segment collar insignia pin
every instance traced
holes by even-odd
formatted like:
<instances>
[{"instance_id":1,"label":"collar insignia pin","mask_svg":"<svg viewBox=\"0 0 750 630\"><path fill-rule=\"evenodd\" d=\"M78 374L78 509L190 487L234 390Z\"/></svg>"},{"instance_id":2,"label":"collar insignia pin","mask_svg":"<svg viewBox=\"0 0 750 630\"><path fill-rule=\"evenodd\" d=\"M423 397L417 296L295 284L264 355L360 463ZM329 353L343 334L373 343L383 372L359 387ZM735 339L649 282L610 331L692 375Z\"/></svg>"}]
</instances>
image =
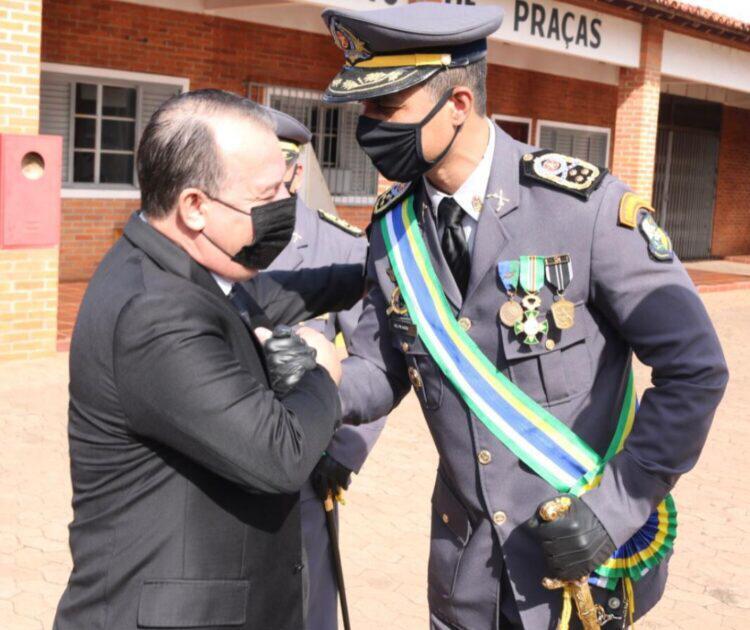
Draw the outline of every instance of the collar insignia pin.
<instances>
[{"instance_id":1,"label":"collar insignia pin","mask_svg":"<svg viewBox=\"0 0 750 630\"><path fill-rule=\"evenodd\" d=\"M481 213L483 206L483 201L481 197L482 196L476 195L472 198L472 206L473 210L477 213Z\"/></svg>"},{"instance_id":2,"label":"collar insignia pin","mask_svg":"<svg viewBox=\"0 0 750 630\"><path fill-rule=\"evenodd\" d=\"M497 205L496 212L499 213L503 209L504 205L510 201L504 194L501 188L497 193L493 193L486 195L486 199L497 199Z\"/></svg>"}]
</instances>

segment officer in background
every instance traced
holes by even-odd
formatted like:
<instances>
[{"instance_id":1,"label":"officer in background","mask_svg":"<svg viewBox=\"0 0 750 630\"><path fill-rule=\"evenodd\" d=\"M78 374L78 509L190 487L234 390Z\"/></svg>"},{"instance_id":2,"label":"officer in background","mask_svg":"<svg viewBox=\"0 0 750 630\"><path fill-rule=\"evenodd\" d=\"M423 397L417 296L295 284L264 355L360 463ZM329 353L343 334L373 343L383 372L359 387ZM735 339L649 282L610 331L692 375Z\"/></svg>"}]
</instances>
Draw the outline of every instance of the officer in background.
<instances>
[{"instance_id":1,"label":"officer in background","mask_svg":"<svg viewBox=\"0 0 750 630\"><path fill-rule=\"evenodd\" d=\"M306 626L309 630L337 630L337 590L335 570L332 561L330 542L322 501L330 489L336 497L349 486L352 471L358 473L384 427L385 417L369 424L342 426L338 429L311 477L301 490L301 511L303 540L307 554L309 575L309 590ZM320 210L312 210L298 196L297 200L295 229L290 243L269 267L269 271L290 271L305 268L312 269L336 264L365 263L368 245L362 231L333 215ZM295 194L302 183L303 165L299 163L300 149L311 140L311 132L296 119L282 112L268 108L275 121L279 142L287 164L285 183L291 194ZM360 302L350 310L329 314L307 322L305 326L318 330L332 342L340 331L347 344L363 309Z\"/></svg>"},{"instance_id":2,"label":"officer in background","mask_svg":"<svg viewBox=\"0 0 750 630\"><path fill-rule=\"evenodd\" d=\"M389 413L412 385L418 396L440 456L434 493L428 595L432 628L547 628L567 626L573 598L594 591L596 623L607 628L622 627L649 610L663 594L675 525L674 505L668 494L679 477L695 465L727 381L726 363L707 312L648 204L600 166L516 142L486 117L486 38L500 26L503 12L499 7L417 3L377 11L326 10L322 16L347 62L325 92L325 102L364 102L356 133L359 143L385 178L400 182L378 200L373 217L368 268L370 287L340 385L346 421L363 421ZM652 383L636 409L631 374L632 354L652 368Z\"/></svg>"}]
</instances>

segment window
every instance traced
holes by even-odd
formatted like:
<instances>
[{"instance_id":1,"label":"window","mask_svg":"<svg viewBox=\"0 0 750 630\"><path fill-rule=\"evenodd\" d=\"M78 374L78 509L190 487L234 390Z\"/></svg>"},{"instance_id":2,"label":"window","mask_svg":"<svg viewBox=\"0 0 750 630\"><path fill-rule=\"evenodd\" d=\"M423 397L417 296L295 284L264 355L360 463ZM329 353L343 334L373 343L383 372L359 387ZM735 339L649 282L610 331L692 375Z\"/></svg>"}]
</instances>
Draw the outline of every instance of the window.
<instances>
[{"instance_id":1,"label":"window","mask_svg":"<svg viewBox=\"0 0 750 630\"><path fill-rule=\"evenodd\" d=\"M531 135L531 119L512 116L498 115L493 115L492 118L496 124L514 139L524 143L529 143Z\"/></svg>"},{"instance_id":2,"label":"window","mask_svg":"<svg viewBox=\"0 0 750 630\"><path fill-rule=\"evenodd\" d=\"M336 203L350 205L368 205L374 202L377 192L378 173L356 141L356 128L361 106L355 103L337 104L323 104L319 93L307 90L253 84L250 88L250 97L295 117L312 131L311 145L320 164L326 184Z\"/></svg>"},{"instance_id":3,"label":"window","mask_svg":"<svg viewBox=\"0 0 750 630\"><path fill-rule=\"evenodd\" d=\"M100 183L135 184L134 165L137 88L118 87L99 84L75 83L73 153L73 169L72 182L77 183Z\"/></svg>"},{"instance_id":4,"label":"window","mask_svg":"<svg viewBox=\"0 0 750 630\"><path fill-rule=\"evenodd\" d=\"M538 122L537 131L537 145L567 155L574 156L600 166L608 166L609 154L610 128L581 126L543 120Z\"/></svg>"},{"instance_id":5,"label":"window","mask_svg":"<svg viewBox=\"0 0 750 630\"><path fill-rule=\"evenodd\" d=\"M187 82L180 79L169 81L170 77L153 77L146 75L109 70L43 64L40 101L40 133L63 136L62 180L65 190L138 191L135 169L135 151L142 131L151 116L163 101L187 88Z\"/></svg>"}]
</instances>

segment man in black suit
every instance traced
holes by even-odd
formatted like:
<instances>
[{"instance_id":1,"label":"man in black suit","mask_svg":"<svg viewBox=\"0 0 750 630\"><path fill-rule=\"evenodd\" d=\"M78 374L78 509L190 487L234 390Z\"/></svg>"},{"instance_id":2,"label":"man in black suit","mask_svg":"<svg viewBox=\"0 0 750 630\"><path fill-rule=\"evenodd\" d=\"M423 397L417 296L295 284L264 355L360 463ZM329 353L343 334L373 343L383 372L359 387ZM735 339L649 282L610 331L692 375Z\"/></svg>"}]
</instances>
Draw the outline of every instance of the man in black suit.
<instances>
[{"instance_id":1,"label":"man in black suit","mask_svg":"<svg viewBox=\"0 0 750 630\"><path fill-rule=\"evenodd\" d=\"M138 628L226 628L297 630L303 627L302 591L303 573L298 492L330 440L341 416L337 388L341 369L332 346L314 330L283 336L266 342L266 352L252 329L257 324L295 323L328 311L350 307L361 295L359 269L347 274L319 268L307 275L302 294L288 290L289 274L265 274L252 296L235 287L265 267L292 237L295 205L283 185L285 167L269 116L248 100L224 92L205 90L176 96L160 108L144 131L137 158L143 210L132 216L122 237L101 263L84 298L71 344L69 430L74 518L69 530L74 567L54 620L57 630L134 630Z\"/></svg>"}]
</instances>

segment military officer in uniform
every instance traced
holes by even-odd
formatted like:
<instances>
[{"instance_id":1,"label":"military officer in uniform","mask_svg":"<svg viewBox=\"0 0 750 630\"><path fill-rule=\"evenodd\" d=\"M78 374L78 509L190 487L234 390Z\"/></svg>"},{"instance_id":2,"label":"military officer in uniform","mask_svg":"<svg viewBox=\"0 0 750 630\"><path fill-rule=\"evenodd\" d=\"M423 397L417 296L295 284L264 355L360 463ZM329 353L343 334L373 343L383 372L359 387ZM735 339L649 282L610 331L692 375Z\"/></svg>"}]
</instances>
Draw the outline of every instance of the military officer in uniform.
<instances>
[{"instance_id":1,"label":"military officer in uniform","mask_svg":"<svg viewBox=\"0 0 750 630\"><path fill-rule=\"evenodd\" d=\"M306 551L309 586L306 620L305 625L308 630L337 630L337 586L322 499L329 489L336 495L348 487L352 472L358 473L384 427L385 417L368 424L340 426L310 478L302 488L300 501L303 539ZM320 210L313 210L297 197L295 228L291 242L272 263L268 270L289 271L305 268L315 268L338 264L364 264L367 253L367 241L362 231L336 216ZM304 125L286 113L268 108L276 124L276 132L287 163L286 184L291 194L295 194L301 183L302 165L298 163L301 147L310 141L311 133ZM339 332L347 343L356 325L363 306L361 302L349 310L329 314L305 323L305 326L318 330L332 342Z\"/></svg>"},{"instance_id":2,"label":"military officer in uniform","mask_svg":"<svg viewBox=\"0 0 750 630\"><path fill-rule=\"evenodd\" d=\"M669 493L679 477L695 465L727 381L727 368L712 324L667 235L655 223L653 209L601 166L516 142L486 118L486 38L502 24L501 8L420 3L373 11L327 9L322 15L346 61L324 95L327 102L361 101L365 107L356 132L360 145L385 177L399 183L377 201L370 234L369 291L340 384L345 418L353 423L388 414L412 386L420 401L440 457L434 491L428 593L431 626L437 629L540 628L570 627L624 627L653 607L663 593L675 530L675 507ZM652 384L636 406L631 376L632 355L652 368Z\"/></svg>"}]
</instances>

